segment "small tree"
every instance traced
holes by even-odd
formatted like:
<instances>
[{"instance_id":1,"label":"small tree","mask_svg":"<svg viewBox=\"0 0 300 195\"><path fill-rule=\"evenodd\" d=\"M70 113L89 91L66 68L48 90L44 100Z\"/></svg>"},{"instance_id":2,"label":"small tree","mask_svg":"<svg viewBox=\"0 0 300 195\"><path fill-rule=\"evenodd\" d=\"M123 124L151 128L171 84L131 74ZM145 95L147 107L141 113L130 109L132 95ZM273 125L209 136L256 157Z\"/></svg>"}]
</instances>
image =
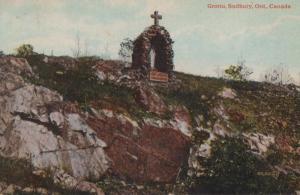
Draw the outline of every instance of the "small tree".
<instances>
[{"instance_id":1,"label":"small tree","mask_svg":"<svg viewBox=\"0 0 300 195\"><path fill-rule=\"evenodd\" d=\"M121 42L120 46L119 55L124 61L130 61L131 59L132 54L133 50L133 42L130 38L126 38Z\"/></svg>"},{"instance_id":2,"label":"small tree","mask_svg":"<svg viewBox=\"0 0 300 195\"><path fill-rule=\"evenodd\" d=\"M237 80L241 80L242 78L241 72L242 68L241 66L231 65L230 65L228 69L225 69L226 78L227 76L230 79Z\"/></svg>"},{"instance_id":3,"label":"small tree","mask_svg":"<svg viewBox=\"0 0 300 195\"><path fill-rule=\"evenodd\" d=\"M0 51L0 57L5 55L3 51Z\"/></svg>"},{"instance_id":4,"label":"small tree","mask_svg":"<svg viewBox=\"0 0 300 195\"><path fill-rule=\"evenodd\" d=\"M22 57L24 57L29 56L34 54L33 48L34 49L32 45L28 44L24 44L20 46L21 47L16 48L16 55Z\"/></svg>"},{"instance_id":5,"label":"small tree","mask_svg":"<svg viewBox=\"0 0 300 195\"><path fill-rule=\"evenodd\" d=\"M239 61L237 65L230 65L229 68L225 69L225 76L226 78L240 81L244 81L248 79L249 77L253 72L249 68L245 66L245 61Z\"/></svg>"}]
</instances>

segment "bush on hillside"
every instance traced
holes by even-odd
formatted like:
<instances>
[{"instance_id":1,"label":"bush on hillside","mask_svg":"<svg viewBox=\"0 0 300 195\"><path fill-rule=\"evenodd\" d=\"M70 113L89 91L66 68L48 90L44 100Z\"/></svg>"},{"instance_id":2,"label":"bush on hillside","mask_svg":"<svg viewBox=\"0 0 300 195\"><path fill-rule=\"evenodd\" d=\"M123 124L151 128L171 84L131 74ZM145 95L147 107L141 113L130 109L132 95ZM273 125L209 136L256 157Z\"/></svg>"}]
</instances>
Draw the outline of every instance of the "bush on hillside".
<instances>
[{"instance_id":1,"label":"bush on hillside","mask_svg":"<svg viewBox=\"0 0 300 195\"><path fill-rule=\"evenodd\" d=\"M230 65L229 68L225 69L225 77L229 79L240 81L244 81L248 79L247 78L253 73L244 66L240 65Z\"/></svg>"},{"instance_id":2,"label":"bush on hillside","mask_svg":"<svg viewBox=\"0 0 300 195\"><path fill-rule=\"evenodd\" d=\"M16 55L20 57L25 57L33 55L34 53L33 49L34 49L32 45L28 44L24 44L22 45L17 48L16 49Z\"/></svg>"},{"instance_id":3,"label":"bush on hillside","mask_svg":"<svg viewBox=\"0 0 300 195\"><path fill-rule=\"evenodd\" d=\"M125 61L130 61L131 59L131 58L133 51L133 41L131 39L127 38L123 40L120 44L119 56Z\"/></svg>"},{"instance_id":4,"label":"bush on hillside","mask_svg":"<svg viewBox=\"0 0 300 195\"><path fill-rule=\"evenodd\" d=\"M285 176L281 175L277 176L273 171L269 169L268 162L262 159L260 159L249 151L249 147L243 143L242 139L236 138L227 138L222 141L215 141L213 144L212 155L209 159L203 160L202 164L205 168L204 175L196 179L195 185L192 186L192 193L230 193L228 194L247 193L289 193L294 190L287 184L290 183L290 175Z\"/></svg>"}]
</instances>

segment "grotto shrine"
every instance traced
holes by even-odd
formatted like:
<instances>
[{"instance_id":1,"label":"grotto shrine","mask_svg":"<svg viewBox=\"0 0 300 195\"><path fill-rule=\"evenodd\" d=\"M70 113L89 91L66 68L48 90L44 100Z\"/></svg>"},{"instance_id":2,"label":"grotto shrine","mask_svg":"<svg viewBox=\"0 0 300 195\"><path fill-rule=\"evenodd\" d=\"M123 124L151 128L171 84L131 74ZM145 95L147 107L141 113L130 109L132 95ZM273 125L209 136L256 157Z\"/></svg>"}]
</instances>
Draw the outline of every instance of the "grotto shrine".
<instances>
[{"instance_id":1,"label":"grotto shrine","mask_svg":"<svg viewBox=\"0 0 300 195\"><path fill-rule=\"evenodd\" d=\"M158 14L158 11L155 11L151 16L154 20L154 25L147 28L135 39L133 44L132 65L133 68L141 69L146 75L149 75L149 79L153 81L157 81L166 82L169 80L170 75L174 68L173 61L174 53L172 47L173 41L170 37L169 33L164 27L159 25L159 20L162 19L162 16Z\"/></svg>"}]
</instances>

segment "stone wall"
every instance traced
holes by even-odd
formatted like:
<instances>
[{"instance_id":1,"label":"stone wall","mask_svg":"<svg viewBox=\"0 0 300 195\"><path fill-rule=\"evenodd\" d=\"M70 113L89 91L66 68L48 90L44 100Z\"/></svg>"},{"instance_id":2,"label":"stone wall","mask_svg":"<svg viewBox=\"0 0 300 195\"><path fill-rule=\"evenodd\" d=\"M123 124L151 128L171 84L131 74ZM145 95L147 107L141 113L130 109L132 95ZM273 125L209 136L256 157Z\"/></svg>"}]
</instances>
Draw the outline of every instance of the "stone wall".
<instances>
[{"instance_id":1,"label":"stone wall","mask_svg":"<svg viewBox=\"0 0 300 195\"><path fill-rule=\"evenodd\" d=\"M168 73L174 69L173 61L174 53L172 47L173 41L170 37L169 33L164 27L160 26L153 25L148 28L141 34L137 38L134 42L133 54L132 59L132 64L133 68L139 68L143 70L148 71L151 67L151 63L150 54L151 48L155 48L156 55L158 62L159 66L155 68L159 71Z\"/></svg>"}]
</instances>

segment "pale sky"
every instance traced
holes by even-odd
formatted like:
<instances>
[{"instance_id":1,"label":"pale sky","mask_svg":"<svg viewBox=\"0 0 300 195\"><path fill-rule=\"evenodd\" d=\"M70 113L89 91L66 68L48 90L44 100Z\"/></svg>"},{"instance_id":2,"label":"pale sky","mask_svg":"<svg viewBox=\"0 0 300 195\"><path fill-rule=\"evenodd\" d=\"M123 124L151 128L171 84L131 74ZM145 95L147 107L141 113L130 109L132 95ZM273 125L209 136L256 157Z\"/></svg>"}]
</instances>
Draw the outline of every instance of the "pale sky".
<instances>
[{"instance_id":1,"label":"pale sky","mask_svg":"<svg viewBox=\"0 0 300 195\"><path fill-rule=\"evenodd\" d=\"M24 43L32 44L37 52L50 54L52 49L55 55L71 55L76 34L79 34L82 44L88 46L88 50L91 55L108 55L113 59L117 59L120 41L127 37L134 39L148 26L153 24L150 14L157 9L163 17L159 24L166 27L175 43L174 47L175 57L174 61L176 70L194 74L216 76L215 70L217 66L224 67L236 63L239 58L246 59L246 65L255 70L252 79L258 79L260 74L271 67L282 63L286 65L297 81L300 71L300 0L254 0L250 1L238 0L100 0L0 0L0 49L7 53L12 53L16 47ZM293 9L281 10L262 10L254 9L250 10L234 9L208 9L206 4L229 3L250 3L286 3L291 5Z\"/></svg>"}]
</instances>

